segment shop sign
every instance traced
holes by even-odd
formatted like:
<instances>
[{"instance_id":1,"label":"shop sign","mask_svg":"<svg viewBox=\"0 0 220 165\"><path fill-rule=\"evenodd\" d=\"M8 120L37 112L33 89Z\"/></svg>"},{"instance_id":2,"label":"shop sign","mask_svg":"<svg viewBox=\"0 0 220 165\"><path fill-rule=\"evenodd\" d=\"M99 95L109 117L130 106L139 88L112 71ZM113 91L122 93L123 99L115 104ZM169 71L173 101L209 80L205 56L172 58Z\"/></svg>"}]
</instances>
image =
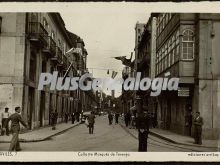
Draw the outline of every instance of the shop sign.
<instances>
[{"instance_id":1,"label":"shop sign","mask_svg":"<svg viewBox=\"0 0 220 165\"><path fill-rule=\"evenodd\" d=\"M178 89L178 96L182 97L186 97L190 96L190 92L189 88L185 87L181 87L179 88Z\"/></svg>"}]
</instances>

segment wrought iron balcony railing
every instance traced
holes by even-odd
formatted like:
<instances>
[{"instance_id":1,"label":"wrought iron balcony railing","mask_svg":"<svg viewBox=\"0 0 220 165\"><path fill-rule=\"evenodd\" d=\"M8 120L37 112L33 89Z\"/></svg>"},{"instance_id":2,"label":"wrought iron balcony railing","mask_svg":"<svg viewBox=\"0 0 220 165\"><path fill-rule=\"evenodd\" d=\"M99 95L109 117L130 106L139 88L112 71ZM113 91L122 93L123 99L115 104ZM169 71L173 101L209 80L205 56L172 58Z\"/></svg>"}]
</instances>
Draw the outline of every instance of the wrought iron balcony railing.
<instances>
[{"instance_id":1,"label":"wrought iron balcony railing","mask_svg":"<svg viewBox=\"0 0 220 165\"><path fill-rule=\"evenodd\" d=\"M56 44L54 40L53 40L51 36L48 36L47 39L47 43L48 43L46 47L44 47L43 52L45 52L49 54L50 54L50 56L54 57L56 54Z\"/></svg>"}]
</instances>

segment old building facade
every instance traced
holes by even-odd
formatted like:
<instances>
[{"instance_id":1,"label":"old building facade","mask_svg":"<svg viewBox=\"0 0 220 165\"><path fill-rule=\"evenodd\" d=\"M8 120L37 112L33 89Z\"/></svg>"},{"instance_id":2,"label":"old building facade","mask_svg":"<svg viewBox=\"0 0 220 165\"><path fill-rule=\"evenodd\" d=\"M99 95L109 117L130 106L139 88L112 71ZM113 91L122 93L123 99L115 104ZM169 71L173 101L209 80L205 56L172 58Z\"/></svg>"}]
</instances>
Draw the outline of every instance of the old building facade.
<instances>
[{"instance_id":1,"label":"old building facade","mask_svg":"<svg viewBox=\"0 0 220 165\"><path fill-rule=\"evenodd\" d=\"M137 54L144 54L141 56L149 57L149 63L143 69L143 71L148 72L147 76L152 78L157 77L164 77L166 73L170 73L169 77L179 77L180 79L179 87L178 91L164 91L157 97L153 100L153 108L157 115L158 127L186 135L191 136L193 135L193 126L192 122L195 112L199 111L204 119L203 133L203 137L209 139L214 139L218 138L220 129L218 118L220 114L219 97L219 68L216 67L220 59L217 43L219 42L219 23L220 14L169 13L158 13L156 14L152 14L147 24L150 28L150 31L144 30L142 36L143 38L139 44L140 49ZM149 96L147 100L149 108L149 103L152 103L151 99ZM156 20L156 24L152 25L152 20ZM140 60L140 64L144 62L144 59ZM153 40L156 44L150 44ZM145 46L146 51L143 50Z\"/></svg>"},{"instance_id":2,"label":"old building facade","mask_svg":"<svg viewBox=\"0 0 220 165\"><path fill-rule=\"evenodd\" d=\"M77 111L82 111L83 104L85 104L85 98L89 99L84 92L78 90L74 91L51 91L47 86L41 91L37 90L40 74L43 72L53 73L53 71L58 71L59 75L57 76L64 76L64 75L73 60L73 64L67 76L74 76L82 74L86 67L86 60L87 52L82 45L82 41L77 35L71 37L65 27L64 22L59 13L1 13L0 16L2 21L1 25L0 42L0 92L0 97L1 103L0 108L2 112L5 106L9 107L11 112L13 112L15 106L22 106L22 114L31 129L38 127L44 126L49 124L49 114L53 111L58 112L58 122L62 121L65 112L70 113ZM76 53L66 54L67 51L74 47L81 48L81 53ZM80 63L82 67L77 65Z\"/></svg>"}]
</instances>

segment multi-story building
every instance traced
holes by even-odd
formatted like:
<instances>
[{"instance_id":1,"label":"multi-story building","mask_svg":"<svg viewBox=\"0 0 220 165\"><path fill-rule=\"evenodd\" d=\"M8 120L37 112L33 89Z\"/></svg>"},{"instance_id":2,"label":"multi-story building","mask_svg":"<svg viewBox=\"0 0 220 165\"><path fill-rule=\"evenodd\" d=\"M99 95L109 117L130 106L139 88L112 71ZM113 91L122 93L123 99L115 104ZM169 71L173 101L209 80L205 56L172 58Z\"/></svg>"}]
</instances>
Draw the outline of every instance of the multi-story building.
<instances>
[{"instance_id":1,"label":"multi-story building","mask_svg":"<svg viewBox=\"0 0 220 165\"><path fill-rule=\"evenodd\" d=\"M123 113L127 113L134 105L135 104L134 101L134 91L129 91L131 90L125 91L122 87L122 96L120 98L122 102L121 107L122 107L122 111ZM135 65L134 60L131 65L132 66L125 66L122 71L122 77L124 80L128 78L129 77L134 77L134 63Z\"/></svg>"},{"instance_id":2,"label":"multi-story building","mask_svg":"<svg viewBox=\"0 0 220 165\"><path fill-rule=\"evenodd\" d=\"M140 39L138 44L136 47L136 56L135 60L137 65L136 66L136 71L141 73L141 78L147 77L154 78L155 76L155 67L156 47L156 19L155 14L151 14L151 16L148 21L143 28L142 34L140 35ZM150 92L148 91L140 91L140 90L136 93L141 96L142 96L143 100L144 107L147 108L148 111L155 114L156 115L157 113L155 109L156 103L154 102L156 102L155 98L151 97L150 96Z\"/></svg>"},{"instance_id":3,"label":"multi-story building","mask_svg":"<svg viewBox=\"0 0 220 165\"><path fill-rule=\"evenodd\" d=\"M192 108L194 80L195 63L194 58L195 20L194 22L195 16L192 14L175 14L168 13L164 14L159 14L157 18L157 25L156 52L157 50L156 59L156 70L155 72L157 77L163 77L166 72L170 72L171 77L180 77L180 85L179 83L180 90L187 91L192 91L182 95L175 91L171 92L162 92L158 99L158 117L159 125L164 128L172 130L184 134L191 134L190 127L185 126L187 116L189 116L191 112Z\"/></svg>"},{"instance_id":4,"label":"multi-story building","mask_svg":"<svg viewBox=\"0 0 220 165\"><path fill-rule=\"evenodd\" d=\"M156 99L156 106L154 106L155 110L157 113L158 126L161 128L171 130L178 133L188 135L192 135L194 129L192 123L193 117L196 111L199 111L204 119L203 132L203 137L212 139L214 138L218 138L220 130L218 117L220 116L219 95L219 78L220 72L217 65L220 61L219 49L218 45L220 38L219 28L220 24L220 14L214 14L172 13L159 13L157 14L151 15L148 24L154 19L156 19L156 37L152 38L156 43L156 47L148 50L156 50L156 56L151 52L146 51L146 53L142 52L152 58L153 57L150 67L144 67L152 78L154 77L164 77L166 72L170 72L170 77L179 77L180 79L178 91L163 91ZM144 31L143 35L145 39L143 49L149 45L150 40L145 37L148 33ZM149 36L154 36L154 32L152 30ZM149 25L152 29L153 24Z\"/></svg>"},{"instance_id":5,"label":"multi-story building","mask_svg":"<svg viewBox=\"0 0 220 165\"><path fill-rule=\"evenodd\" d=\"M135 59L139 58L138 57L138 52L139 42L141 41L141 37L144 30L145 25L146 24L137 22L135 26L135 49L134 47L135 55ZM137 62L139 61L135 60L134 63L134 72L136 76L137 68Z\"/></svg>"},{"instance_id":6,"label":"multi-story building","mask_svg":"<svg viewBox=\"0 0 220 165\"><path fill-rule=\"evenodd\" d=\"M43 72L47 72L51 73L58 70L59 76L63 76L73 60L73 66L67 76L75 76L78 72L77 66L82 55L75 53L70 55L65 53L72 48L80 47L81 39L78 41L78 36L69 34L65 27L64 22L59 13L0 13L0 18L1 22L0 27L1 30L0 35L0 88L0 111L3 111L4 107L9 107L11 112L14 112L14 107L18 106L22 106L22 115L28 123L31 129L36 127L40 127L49 124L49 117L52 110L58 112L58 122L62 121L65 112L71 113L74 111L78 111L75 100L82 102L80 94L84 92L78 90L73 92L67 91L53 91L49 90L49 87L45 87L42 91L37 90L40 74ZM84 60L82 71L86 66L86 61ZM84 48L82 53L85 53Z\"/></svg>"}]
</instances>

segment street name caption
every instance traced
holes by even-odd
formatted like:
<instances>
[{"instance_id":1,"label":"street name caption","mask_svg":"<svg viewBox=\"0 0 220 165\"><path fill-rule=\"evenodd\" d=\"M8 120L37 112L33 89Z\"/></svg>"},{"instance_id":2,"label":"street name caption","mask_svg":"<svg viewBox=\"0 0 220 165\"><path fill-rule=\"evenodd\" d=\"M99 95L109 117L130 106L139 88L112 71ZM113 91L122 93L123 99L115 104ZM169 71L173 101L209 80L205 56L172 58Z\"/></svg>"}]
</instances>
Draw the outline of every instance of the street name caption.
<instances>
[{"instance_id":1,"label":"street name caption","mask_svg":"<svg viewBox=\"0 0 220 165\"><path fill-rule=\"evenodd\" d=\"M81 157L116 157L114 156L119 157L129 157L130 155L130 153L124 152L78 152L78 156Z\"/></svg>"}]
</instances>

